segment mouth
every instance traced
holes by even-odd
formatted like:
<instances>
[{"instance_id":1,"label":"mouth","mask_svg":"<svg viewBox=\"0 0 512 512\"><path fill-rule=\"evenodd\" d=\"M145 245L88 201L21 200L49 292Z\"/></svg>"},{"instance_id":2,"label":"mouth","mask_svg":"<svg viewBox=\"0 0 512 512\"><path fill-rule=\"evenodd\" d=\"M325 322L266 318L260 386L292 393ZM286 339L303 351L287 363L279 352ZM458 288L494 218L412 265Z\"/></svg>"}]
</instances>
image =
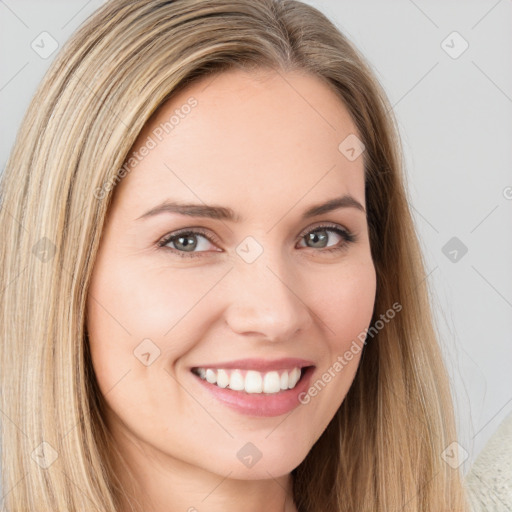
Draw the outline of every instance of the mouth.
<instances>
[{"instance_id":1,"label":"mouth","mask_svg":"<svg viewBox=\"0 0 512 512\"><path fill-rule=\"evenodd\" d=\"M221 404L241 414L251 417L274 417L289 413L304 403L299 399L307 391L317 367L310 361L297 358L283 358L278 360L246 359L215 364L207 363L203 365L190 368L191 374L203 390Z\"/></svg>"},{"instance_id":2,"label":"mouth","mask_svg":"<svg viewBox=\"0 0 512 512\"><path fill-rule=\"evenodd\" d=\"M292 368L277 370L265 371L237 368L219 368L195 367L191 369L192 373L201 379L219 388L232 390L248 394L275 394L294 389L301 382L308 370L313 369L315 366L293 366Z\"/></svg>"}]
</instances>

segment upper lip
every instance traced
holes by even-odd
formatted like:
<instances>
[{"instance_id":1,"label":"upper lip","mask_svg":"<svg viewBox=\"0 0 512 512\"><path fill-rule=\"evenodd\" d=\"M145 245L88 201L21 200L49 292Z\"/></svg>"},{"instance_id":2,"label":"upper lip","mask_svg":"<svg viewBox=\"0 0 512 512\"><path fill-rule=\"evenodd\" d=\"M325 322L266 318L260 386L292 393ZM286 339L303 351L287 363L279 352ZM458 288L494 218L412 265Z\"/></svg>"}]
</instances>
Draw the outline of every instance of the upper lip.
<instances>
[{"instance_id":1,"label":"upper lip","mask_svg":"<svg viewBox=\"0 0 512 512\"><path fill-rule=\"evenodd\" d=\"M208 363L192 367L194 368L229 369L236 369L261 371L288 370L296 367L301 368L315 365L311 361L299 358L283 358L272 360L268 360L256 358L245 358L247 359L242 359L216 363Z\"/></svg>"}]
</instances>

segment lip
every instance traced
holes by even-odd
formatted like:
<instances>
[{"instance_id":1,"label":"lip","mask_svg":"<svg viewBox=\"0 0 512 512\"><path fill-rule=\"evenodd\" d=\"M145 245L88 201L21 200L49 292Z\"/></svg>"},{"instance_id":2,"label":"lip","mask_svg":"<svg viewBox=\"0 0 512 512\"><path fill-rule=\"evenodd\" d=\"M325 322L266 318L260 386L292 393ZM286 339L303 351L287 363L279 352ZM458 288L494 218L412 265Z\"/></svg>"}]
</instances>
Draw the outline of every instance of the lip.
<instances>
[{"instance_id":1,"label":"lip","mask_svg":"<svg viewBox=\"0 0 512 512\"><path fill-rule=\"evenodd\" d=\"M191 368L192 369L202 368L219 369L231 369L252 370L264 372L279 370L290 370L295 367L302 368L309 366L314 366L314 362L299 358L282 358L274 360L268 360L257 358L245 358L247 359L242 359L216 363L207 363L203 365L197 365Z\"/></svg>"},{"instance_id":2,"label":"lip","mask_svg":"<svg viewBox=\"0 0 512 512\"><path fill-rule=\"evenodd\" d=\"M316 367L311 365L306 365L301 362L303 374L297 384L293 389L283 390L277 393L266 394L264 393L248 393L244 391L235 391L228 388L221 388L202 379L198 376L192 373L193 378L207 391L222 404L233 410L245 415L259 417L270 417L282 415L288 413L300 405L304 405L299 401L299 395L307 390ZM277 361L270 362L266 361L266 368L269 368L268 364L272 364L271 370L276 369L282 369L276 367ZM287 361L293 361L296 365L297 359L287 359ZM232 366L232 368L238 368L243 369L239 366ZM226 366L219 366L219 368L229 368ZM241 360L233 363L240 364ZM256 369L252 365L249 369ZM207 366L207 368L216 368L211 366ZM250 360L253 364L255 360Z\"/></svg>"}]
</instances>

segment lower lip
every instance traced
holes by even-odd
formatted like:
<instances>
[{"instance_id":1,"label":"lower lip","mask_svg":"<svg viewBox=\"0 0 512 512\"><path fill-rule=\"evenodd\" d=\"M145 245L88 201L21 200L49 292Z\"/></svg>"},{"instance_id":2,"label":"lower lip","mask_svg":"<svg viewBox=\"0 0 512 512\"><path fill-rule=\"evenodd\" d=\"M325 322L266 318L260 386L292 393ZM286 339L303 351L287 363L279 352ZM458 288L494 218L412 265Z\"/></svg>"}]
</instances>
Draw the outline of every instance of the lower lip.
<instances>
[{"instance_id":1,"label":"lower lip","mask_svg":"<svg viewBox=\"0 0 512 512\"><path fill-rule=\"evenodd\" d=\"M251 394L244 391L235 391L228 388L222 388L205 380L194 374L194 377L216 398L224 404L240 413L251 416L266 417L278 416L287 413L291 411L301 404L298 397L302 393L308 389L310 380L315 367L308 367L299 381L293 389L285 390L275 393L266 394L264 393L259 394L255 393Z\"/></svg>"}]
</instances>

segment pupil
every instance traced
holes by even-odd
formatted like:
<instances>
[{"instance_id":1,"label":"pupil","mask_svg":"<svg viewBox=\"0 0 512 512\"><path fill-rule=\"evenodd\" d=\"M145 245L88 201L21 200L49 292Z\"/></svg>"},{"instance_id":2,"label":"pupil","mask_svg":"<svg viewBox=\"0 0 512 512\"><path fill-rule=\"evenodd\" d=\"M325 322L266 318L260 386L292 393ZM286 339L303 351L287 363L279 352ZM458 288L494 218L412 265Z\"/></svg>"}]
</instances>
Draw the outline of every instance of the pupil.
<instances>
[{"instance_id":1,"label":"pupil","mask_svg":"<svg viewBox=\"0 0 512 512\"><path fill-rule=\"evenodd\" d=\"M196 238L192 235L188 235L190 236L180 236L177 240L178 244L182 244L183 248L187 251L191 251L192 250L196 247L197 243L198 242L193 239Z\"/></svg>"},{"instance_id":2,"label":"pupil","mask_svg":"<svg viewBox=\"0 0 512 512\"><path fill-rule=\"evenodd\" d=\"M324 230L313 233L309 233L309 241L313 242L315 244L319 242L320 242L320 247L324 247L326 246L321 243L326 242L327 238L327 236L325 230ZM312 246L315 247L319 247L316 245Z\"/></svg>"}]
</instances>

